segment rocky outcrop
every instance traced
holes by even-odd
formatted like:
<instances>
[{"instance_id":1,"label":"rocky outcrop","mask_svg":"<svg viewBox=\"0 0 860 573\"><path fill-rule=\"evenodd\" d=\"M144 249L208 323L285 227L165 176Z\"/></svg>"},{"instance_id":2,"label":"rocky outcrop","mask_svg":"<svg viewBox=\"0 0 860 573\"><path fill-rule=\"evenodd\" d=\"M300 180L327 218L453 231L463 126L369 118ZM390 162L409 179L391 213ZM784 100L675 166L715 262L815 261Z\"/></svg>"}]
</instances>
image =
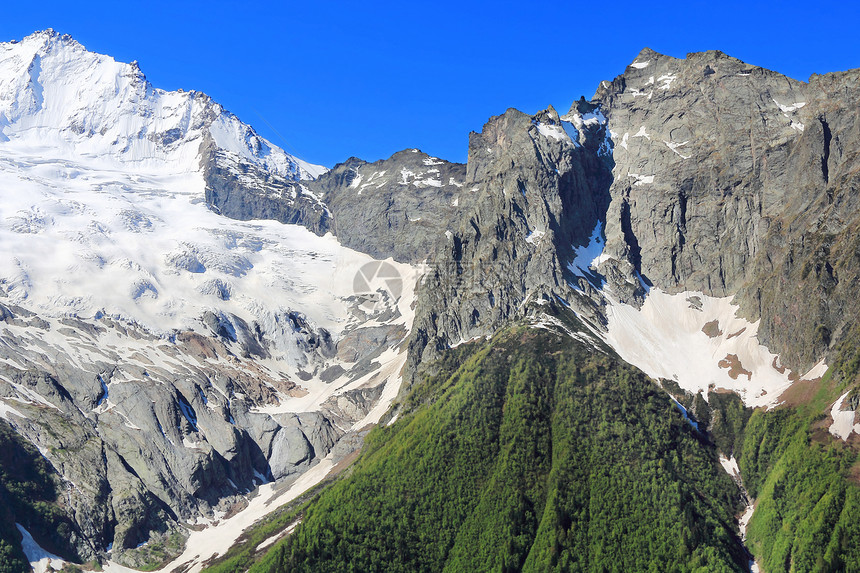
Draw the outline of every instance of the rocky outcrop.
<instances>
[{"instance_id":1,"label":"rocky outcrop","mask_svg":"<svg viewBox=\"0 0 860 573\"><path fill-rule=\"evenodd\" d=\"M351 158L313 181L305 184L316 195L321 197L333 216L332 230L342 244L380 259L391 257L400 262L418 263L434 256L437 243L459 218L466 196L473 191L466 182L465 166L439 159L414 149L398 152L388 159L368 163L356 158Z\"/></svg>"},{"instance_id":2,"label":"rocky outcrop","mask_svg":"<svg viewBox=\"0 0 860 573\"><path fill-rule=\"evenodd\" d=\"M471 133L465 186L473 191L463 200L464 214L455 230L447 235L446 246L422 283L412 341L413 369L437 356L441 350L465 340L493 334L502 324L527 312L527 303L552 304L577 296L570 284L577 280L566 267L576 246L587 245L595 228L603 218L609 203L611 156L605 144L605 128L599 119L585 124L582 116L594 115L595 107L585 102L562 119L553 108L532 117L512 109L488 121L481 133Z\"/></svg>"},{"instance_id":3,"label":"rocky outcrop","mask_svg":"<svg viewBox=\"0 0 860 573\"><path fill-rule=\"evenodd\" d=\"M256 486L269 480L296 477L326 456L344 435L351 439L351 424L363 418L377 403L385 384L343 392L321 405L318 412L282 413L277 408L287 396L303 396L302 380L289 377L257 362L279 358L270 333L231 314L208 312L201 320L201 332L183 331L168 337L151 333L138 325L105 317L84 320L71 317L45 320L21 306L0 304L0 415L19 437L36 446L67 487L62 488L62 506L68 513L76 533L70 542L81 559L92 559L112 546L112 559L130 566L145 566L135 548L164 535L185 535L186 527L222 516ZM329 384L374 372L381 364L369 362L381 352L400 343L406 333L403 325L350 329L342 360L334 358L339 349L329 333L295 310L281 318L309 376L333 370Z\"/></svg>"},{"instance_id":4,"label":"rocky outcrop","mask_svg":"<svg viewBox=\"0 0 860 573\"><path fill-rule=\"evenodd\" d=\"M325 234L331 228L331 214L323 202L301 182L295 177L281 174L265 169L217 146L213 139L206 135L200 148L201 168L205 183L205 199L208 205L227 217L240 220L261 219L271 219L290 224L299 224L319 235Z\"/></svg>"},{"instance_id":5,"label":"rocky outcrop","mask_svg":"<svg viewBox=\"0 0 860 573\"><path fill-rule=\"evenodd\" d=\"M803 84L762 68L755 68L715 51L690 55L685 61L667 57L645 49L619 78L601 85L594 97L607 117L613 137L615 166L606 229L607 253L629 259L649 280L663 288L701 290L721 296L735 293L744 281L766 228L760 222L774 202L762 196L760 182L763 172L785 164L788 154L785 144L800 134L794 115L783 113L780 108L805 101Z\"/></svg>"},{"instance_id":6,"label":"rocky outcrop","mask_svg":"<svg viewBox=\"0 0 860 573\"><path fill-rule=\"evenodd\" d=\"M856 152L858 140L856 71L813 77L808 84L742 62L719 52L692 53L683 61L645 49L618 79L600 85L594 99L607 118L614 144L612 199L606 217L606 253L627 260L649 281L667 291L699 290L715 296L737 295L743 311L751 320L763 319L758 335L790 364L804 371L826 354L857 309L844 281L855 285L858 270L853 239L857 227Z\"/></svg>"},{"instance_id":7,"label":"rocky outcrop","mask_svg":"<svg viewBox=\"0 0 860 573\"><path fill-rule=\"evenodd\" d=\"M835 347L859 309L850 288L858 279L857 151L859 127L855 105L859 71L815 76L807 84L712 51L675 59L645 48L621 76L600 85L592 101L578 100L562 118L551 109L532 117L513 110L488 122L482 133L471 135L465 185L475 191L462 199L463 215L423 284L412 342L413 368L461 340L492 334L503 322L528 313L528 301L564 301L599 328L603 301L598 289L605 283L619 299L636 304L650 284L669 292L697 290L713 296L734 296L749 320L761 320L760 339L794 369L804 371ZM596 265L588 272L577 270L579 247L589 244L589 236L605 243Z\"/></svg>"},{"instance_id":8,"label":"rocky outcrop","mask_svg":"<svg viewBox=\"0 0 860 573\"><path fill-rule=\"evenodd\" d=\"M416 149L400 151L387 159L369 163L353 157L313 180L301 181L267 171L219 148L208 138L201 147L201 163L206 183L206 202L223 215L240 220L271 219L285 223L302 225L320 236L331 231L342 244L380 259L392 258L398 262L418 263L435 256L439 242L461 216L461 200L473 190L465 185L466 166L432 157Z\"/></svg>"}]
</instances>

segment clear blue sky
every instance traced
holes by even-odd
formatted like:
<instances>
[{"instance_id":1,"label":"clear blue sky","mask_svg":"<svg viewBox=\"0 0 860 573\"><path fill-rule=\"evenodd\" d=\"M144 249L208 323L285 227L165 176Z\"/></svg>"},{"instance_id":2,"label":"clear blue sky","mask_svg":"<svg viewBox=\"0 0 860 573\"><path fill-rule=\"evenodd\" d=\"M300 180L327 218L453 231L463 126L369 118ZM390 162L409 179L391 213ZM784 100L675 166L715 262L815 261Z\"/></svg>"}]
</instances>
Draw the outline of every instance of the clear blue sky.
<instances>
[{"instance_id":1,"label":"clear blue sky","mask_svg":"<svg viewBox=\"0 0 860 573\"><path fill-rule=\"evenodd\" d=\"M563 111L582 94L590 98L600 80L616 77L644 46L679 58L692 51L718 49L743 60L805 81L811 74L860 67L860 3L770 2L626 2L523 1L353 2L246 2L162 2L84 2L42 0L8 2L0 12L0 40L20 39L33 31L50 27L73 36L91 51L108 54L122 61L136 60L155 87L205 91L273 142L311 162L331 166L353 155L372 161L411 146L453 161L465 161L469 131L480 130L486 119L512 106L532 114L551 104Z\"/></svg>"}]
</instances>

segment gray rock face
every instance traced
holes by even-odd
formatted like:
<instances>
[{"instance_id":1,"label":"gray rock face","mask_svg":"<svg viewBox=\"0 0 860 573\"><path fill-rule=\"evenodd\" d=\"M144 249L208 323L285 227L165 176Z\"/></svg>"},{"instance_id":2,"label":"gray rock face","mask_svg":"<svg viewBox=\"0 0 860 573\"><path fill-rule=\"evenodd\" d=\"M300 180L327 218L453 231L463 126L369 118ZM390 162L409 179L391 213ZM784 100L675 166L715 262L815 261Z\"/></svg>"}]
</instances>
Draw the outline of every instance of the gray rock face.
<instances>
[{"instance_id":1,"label":"gray rock face","mask_svg":"<svg viewBox=\"0 0 860 573\"><path fill-rule=\"evenodd\" d=\"M602 84L594 98L608 118L614 141L613 200L606 218L607 248L612 255L625 256L655 284L668 288L703 290L722 296L737 292L754 258L763 233L762 216L781 205L777 197L764 195L758 181L765 169L772 173L788 161L786 144L798 136L801 128L795 115L780 110L805 100L803 84L766 70L753 68L717 52L690 55L686 60L675 60L645 49L621 77Z\"/></svg>"},{"instance_id":2,"label":"gray rock face","mask_svg":"<svg viewBox=\"0 0 860 573\"><path fill-rule=\"evenodd\" d=\"M206 136L200 148L201 164L206 185L205 200L209 205L225 216L239 220L262 219L271 219L290 224L299 224L320 235L330 230L332 216L325 205L296 177L286 177L263 169L234 155L226 153L215 144L211 137Z\"/></svg>"},{"instance_id":3,"label":"gray rock face","mask_svg":"<svg viewBox=\"0 0 860 573\"><path fill-rule=\"evenodd\" d=\"M306 185L316 195L321 197L333 215L331 229L343 244L379 259L391 257L398 261L416 263L428 258L434 253L436 243L460 216L462 198L469 193L464 165L449 162L430 156L417 150L404 150L387 159L370 164L353 157Z\"/></svg>"},{"instance_id":4,"label":"gray rock face","mask_svg":"<svg viewBox=\"0 0 860 573\"><path fill-rule=\"evenodd\" d=\"M314 180L300 181L267 172L219 149L210 138L201 147L207 203L223 215L240 220L273 219L284 223L299 224L319 235L331 232L346 246L380 259L392 258L400 262L418 263L434 255L441 238L461 216L460 200L470 191L465 185L465 166L432 157L416 149L402 151L385 160L369 163L353 157Z\"/></svg>"},{"instance_id":5,"label":"gray rock face","mask_svg":"<svg viewBox=\"0 0 860 573\"><path fill-rule=\"evenodd\" d=\"M814 76L808 85L765 69L754 67L716 51L690 55L682 61L645 49L620 77L600 85L594 100L606 114L614 142L612 200L606 215L606 244L608 253L626 259L654 284L668 291L697 290L717 296L739 295L742 311L753 320L761 318L760 338L796 367L806 369L826 353L857 309L842 279L856 285L857 267L849 237L858 224L856 184L857 117L858 71Z\"/></svg>"},{"instance_id":6,"label":"gray rock face","mask_svg":"<svg viewBox=\"0 0 860 573\"><path fill-rule=\"evenodd\" d=\"M299 416L295 415L285 416L279 419L280 428L271 443L271 452L269 456L272 478L276 480L289 476L301 473L309 468L314 462L323 457L330 451L342 433L334 427L326 417L318 413L307 413Z\"/></svg>"},{"instance_id":7,"label":"gray rock face","mask_svg":"<svg viewBox=\"0 0 860 573\"><path fill-rule=\"evenodd\" d=\"M805 370L837 345L847 333L858 310L851 286L858 284L857 151L860 147L856 104L860 71L813 76L808 84L742 62L716 51L690 55L683 61L646 50L613 82L602 82L591 102L578 101L562 119L551 109L532 117L510 110L471 136L465 187L480 189L462 200L464 214L422 287L411 349L413 370L458 340L491 334L501 323L529 312L529 301L565 301L599 326L601 298L589 282L606 281L621 298L633 303L644 294L636 275L668 292L698 290L713 296L735 296L748 319L762 319L759 338L796 370ZM601 276L588 281L570 272L574 246L584 245L596 225L601 225L608 262L601 264Z\"/></svg>"},{"instance_id":8,"label":"gray rock face","mask_svg":"<svg viewBox=\"0 0 860 573\"><path fill-rule=\"evenodd\" d=\"M249 325L236 316L206 312L201 321L212 333L178 332L171 337L156 336L138 326L105 317L99 319L53 318L46 320L20 306L0 305L0 395L4 399L0 415L20 436L38 448L68 486L62 499L79 534L72 541L79 556L88 560L113 545L112 559L130 566L142 565L133 548L162 534L186 531L182 524L191 524L243 502L243 496L263 481L293 477L308 469L329 453L341 437L376 404L383 387L365 387L340 394L316 412L269 414L258 410L279 404L279 396L302 395L296 382L256 363L261 358L271 359L269 336L256 323ZM362 363L403 340L404 327L373 326L366 334L361 327L350 331L346 361L339 361L333 379L353 376L351 361L365 374L380 366ZM292 331L297 351L303 353L305 367L318 375L331 364L339 350L329 334L296 311L283 315L284 326Z\"/></svg>"},{"instance_id":9,"label":"gray rock face","mask_svg":"<svg viewBox=\"0 0 860 573\"><path fill-rule=\"evenodd\" d=\"M573 246L588 244L590 235L608 207L611 158L601 143L605 129L598 123L577 130L573 115L564 122L552 108L533 117L512 109L488 121L481 134L471 133L465 186L472 190L463 200L464 214L421 286L412 342L413 369L435 357L440 350L464 340L493 334L503 323L524 314L528 302L557 304L557 297L576 297L568 283L572 279L563 262L571 257ZM583 102L582 113L592 112L592 106Z\"/></svg>"}]
</instances>

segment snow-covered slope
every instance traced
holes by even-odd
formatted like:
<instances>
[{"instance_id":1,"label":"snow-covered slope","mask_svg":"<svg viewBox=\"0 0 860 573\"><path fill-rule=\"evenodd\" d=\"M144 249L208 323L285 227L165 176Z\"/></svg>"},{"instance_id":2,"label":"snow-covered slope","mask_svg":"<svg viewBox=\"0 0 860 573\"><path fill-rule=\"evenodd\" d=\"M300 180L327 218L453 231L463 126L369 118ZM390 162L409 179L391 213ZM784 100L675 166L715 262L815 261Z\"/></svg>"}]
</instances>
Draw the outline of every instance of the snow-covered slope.
<instances>
[{"instance_id":1,"label":"snow-covered slope","mask_svg":"<svg viewBox=\"0 0 860 573\"><path fill-rule=\"evenodd\" d=\"M298 309L316 325L338 338L350 319L347 298L353 294L352 276L372 258L340 246L333 236L319 237L300 227L269 221L242 222L220 216L204 206L199 174L144 175L93 167L69 160L18 154L7 148L0 164L0 284L5 294L3 302L24 307L48 319L70 315L83 319L107 318L137 324L154 334L167 337L178 331L211 331L203 321L205 312L214 313L221 321L242 320L264 332L268 355L288 359L298 368L306 358L295 342L295 332L287 313ZM397 265L405 275L409 267ZM233 324L237 337L243 333Z\"/></svg>"},{"instance_id":2,"label":"snow-covered slope","mask_svg":"<svg viewBox=\"0 0 860 573\"><path fill-rule=\"evenodd\" d=\"M282 152L202 93L165 92L150 85L136 66L89 52L71 38L48 31L0 46L0 416L44 455L70 487L63 497L79 528L76 548L85 560L112 548L112 559L139 566L148 542L193 525L214 524L260 482L296 477L325 459L334 464L360 442L336 447L340 439L378 420L398 391L412 319L416 269L390 261L384 263L342 246L334 237L269 220L228 219L206 204L210 186L230 177L229 190L249 188L276 196L325 171Z\"/></svg>"},{"instance_id":3,"label":"snow-covered slope","mask_svg":"<svg viewBox=\"0 0 860 573\"><path fill-rule=\"evenodd\" d=\"M694 394L702 392L706 399L711 390L728 390L739 394L746 405L770 407L778 404L780 395L800 377L782 365L779 357L760 343L757 337L758 323L751 323L737 315L738 307L732 303L732 297L711 297L698 292L669 294L654 288L649 292L641 308L619 302L607 292L608 332L604 338L626 361L638 367L654 378L673 380L683 389ZM822 362L802 377L809 380L822 376L827 368Z\"/></svg>"}]
</instances>

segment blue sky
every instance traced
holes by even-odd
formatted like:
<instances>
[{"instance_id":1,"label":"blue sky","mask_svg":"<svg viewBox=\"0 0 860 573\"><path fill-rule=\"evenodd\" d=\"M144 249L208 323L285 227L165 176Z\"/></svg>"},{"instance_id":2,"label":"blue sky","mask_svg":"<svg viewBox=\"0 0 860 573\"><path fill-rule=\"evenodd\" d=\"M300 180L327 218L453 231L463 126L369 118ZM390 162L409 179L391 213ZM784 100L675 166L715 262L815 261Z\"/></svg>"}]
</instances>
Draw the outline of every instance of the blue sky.
<instances>
[{"instance_id":1,"label":"blue sky","mask_svg":"<svg viewBox=\"0 0 860 573\"><path fill-rule=\"evenodd\" d=\"M718 49L743 60L805 81L812 74L860 67L860 7L859 3L767 2L565 2L557 1L431 2L257 2L239 3L211 0L204 2L74 2L8 2L0 15L0 40L19 39L36 30L50 27L71 35L89 49L126 61L136 60L156 88L203 90L275 143L306 160L331 166L353 155L373 161L410 146L453 161L465 161L469 131L479 131L487 118L512 106L532 114L551 104L563 111L582 94L589 99L600 81L618 76L644 46L679 58L692 51Z\"/></svg>"}]
</instances>

